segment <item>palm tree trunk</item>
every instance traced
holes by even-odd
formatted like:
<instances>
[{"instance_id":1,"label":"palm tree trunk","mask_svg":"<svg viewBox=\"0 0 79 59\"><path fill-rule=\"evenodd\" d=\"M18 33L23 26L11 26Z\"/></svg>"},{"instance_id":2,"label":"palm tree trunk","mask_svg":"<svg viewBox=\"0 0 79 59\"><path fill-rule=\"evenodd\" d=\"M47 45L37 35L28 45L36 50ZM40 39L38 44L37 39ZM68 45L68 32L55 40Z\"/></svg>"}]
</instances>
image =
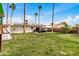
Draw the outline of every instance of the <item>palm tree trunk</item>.
<instances>
[{"instance_id":1,"label":"palm tree trunk","mask_svg":"<svg viewBox=\"0 0 79 59\"><path fill-rule=\"evenodd\" d=\"M40 8L39 11L39 16L38 25L40 25Z\"/></svg>"},{"instance_id":2,"label":"palm tree trunk","mask_svg":"<svg viewBox=\"0 0 79 59\"><path fill-rule=\"evenodd\" d=\"M39 32L41 30L40 23L40 8L39 11L39 20L38 20Z\"/></svg>"},{"instance_id":3,"label":"palm tree trunk","mask_svg":"<svg viewBox=\"0 0 79 59\"><path fill-rule=\"evenodd\" d=\"M8 9L9 3L7 3L7 12L6 21L6 25L8 22Z\"/></svg>"},{"instance_id":4,"label":"palm tree trunk","mask_svg":"<svg viewBox=\"0 0 79 59\"><path fill-rule=\"evenodd\" d=\"M36 26L36 22L37 16L35 16L35 24Z\"/></svg>"},{"instance_id":5,"label":"palm tree trunk","mask_svg":"<svg viewBox=\"0 0 79 59\"><path fill-rule=\"evenodd\" d=\"M10 21L10 26L11 24L13 13L13 9L12 11Z\"/></svg>"},{"instance_id":6,"label":"palm tree trunk","mask_svg":"<svg viewBox=\"0 0 79 59\"><path fill-rule=\"evenodd\" d=\"M24 3L24 24L23 28L24 26L23 33L25 33L25 17L26 13L25 15L26 9L26 3Z\"/></svg>"},{"instance_id":7,"label":"palm tree trunk","mask_svg":"<svg viewBox=\"0 0 79 59\"><path fill-rule=\"evenodd\" d=\"M51 23L52 27L52 31L53 33L53 29L54 19L54 2L52 5L52 25Z\"/></svg>"}]
</instances>

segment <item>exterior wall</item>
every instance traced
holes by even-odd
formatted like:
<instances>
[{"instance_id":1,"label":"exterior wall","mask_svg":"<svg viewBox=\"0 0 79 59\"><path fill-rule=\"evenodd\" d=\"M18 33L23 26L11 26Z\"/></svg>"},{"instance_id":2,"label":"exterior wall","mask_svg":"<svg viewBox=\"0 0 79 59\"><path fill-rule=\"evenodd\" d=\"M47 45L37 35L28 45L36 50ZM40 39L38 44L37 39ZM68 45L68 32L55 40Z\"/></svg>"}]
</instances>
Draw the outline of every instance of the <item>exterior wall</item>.
<instances>
[{"instance_id":1,"label":"exterior wall","mask_svg":"<svg viewBox=\"0 0 79 59\"><path fill-rule=\"evenodd\" d=\"M62 24L54 24L53 27L53 31L56 32L62 32L64 30L62 28L65 26ZM49 25L46 27L52 29L52 25Z\"/></svg>"},{"instance_id":2,"label":"exterior wall","mask_svg":"<svg viewBox=\"0 0 79 59\"><path fill-rule=\"evenodd\" d=\"M52 28L61 28L65 26L62 24L56 24L52 26L54 27Z\"/></svg>"},{"instance_id":3,"label":"exterior wall","mask_svg":"<svg viewBox=\"0 0 79 59\"><path fill-rule=\"evenodd\" d=\"M13 38L9 35L11 34L2 34L2 40L11 40Z\"/></svg>"},{"instance_id":4,"label":"exterior wall","mask_svg":"<svg viewBox=\"0 0 79 59\"><path fill-rule=\"evenodd\" d=\"M12 27L12 33L23 33L23 27ZM33 32L33 28L32 30L30 26L27 26L25 29L25 31L26 33L31 32Z\"/></svg>"},{"instance_id":5,"label":"exterior wall","mask_svg":"<svg viewBox=\"0 0 79 59\"><path fill-rule=\"evenodd\" d=\"M25 32L28 33L29 32L33 32L33 29L32 28L28 26L28 27L25 28Z\"/></svg>"},{"instance_id":6,"label":"exterior wall","mask_svg":"<svg viewBox=\"0 0 79 59\"><path fill-rule=\"evenodd\" d=\"M3 29L2 40L9 40L13 38L11 36L8 32L10 32L11 34L11 27L9 25L8 27L4 27L9 31L7 32L4 28Z\"/></svg>"},{"instance_id":7,"label":"exterior wall","mask_svg":"<svg viewBox=\"0 0 79 59\"><path fill-rule=\"evenodd\" d=\"M53 28L53 31L56 32L62 32L64 30L61 28Z\"/></svg>"},{"instance_id":8,"label":"exterior wall","mask_svg":"<svg viewBox=\"0 0 79 59\"><path fill-rule=\"evenodd\" d=\"M23 33L23 27L12 27L12 33Z\"/></svg>"}]
</instances>

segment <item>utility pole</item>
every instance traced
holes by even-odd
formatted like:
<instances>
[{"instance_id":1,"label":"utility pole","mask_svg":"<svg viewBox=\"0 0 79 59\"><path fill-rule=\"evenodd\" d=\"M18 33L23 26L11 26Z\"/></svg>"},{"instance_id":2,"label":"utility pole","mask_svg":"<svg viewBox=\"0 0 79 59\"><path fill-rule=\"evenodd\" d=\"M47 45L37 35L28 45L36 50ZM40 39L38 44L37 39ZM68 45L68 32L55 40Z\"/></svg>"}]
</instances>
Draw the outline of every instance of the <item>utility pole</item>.
<instances>
[{"instance_id":1,"label":"utility pole","mask_svg":"<svg viewBox=\"0 0 79 59\"><path fill-rule=\"evenodd\" d=\"M26 10L26 3L24 3L24 27L23 25L24 29L23 33L25 33L25 25L26 27L25 22Z\"/></svg>"},{"instance_id":2,"label":"utility pole","mask_svg":"<svg viewBox=\"0 0 79 59\"><path fill-rule=\"evenodd\" d=\"M52 27L52 31L53 33L53 29L54 21L54 3L52 3L52 24L51 22Z\"/></svg>"}]
</instances>

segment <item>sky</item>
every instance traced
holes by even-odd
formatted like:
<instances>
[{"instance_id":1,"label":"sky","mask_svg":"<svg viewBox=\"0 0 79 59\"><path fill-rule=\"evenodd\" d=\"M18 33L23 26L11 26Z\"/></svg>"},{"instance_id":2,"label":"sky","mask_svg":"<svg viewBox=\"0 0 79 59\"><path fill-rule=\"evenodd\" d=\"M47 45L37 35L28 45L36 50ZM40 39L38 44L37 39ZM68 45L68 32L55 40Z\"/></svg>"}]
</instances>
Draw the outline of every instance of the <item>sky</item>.
<instances>
[{"instance_id":1,"label":"sky","mask_svg":"<svg viewBox=\"0 0 79 59\"><path fill-rule=\"evenodd\" d=\"M54 3L54 23L57 23L66 22L70 25L74 25L79 23L79 4L77 3ZM26 20L28 20L29 24L34 24L35 22L35 18L34 13L36 13L37 12L38 14L38 6L41 5L42 7L41 11L40 24L50 25L52 20L52 4L50 3L26 3ZM24 13L23 15L24 9L24 4L22 3L16 3L16 8L13 13L12 22L13 23L23 23L23 17ZM1 4L3 5L3 8L5 16L4 19L4 24L6 20L7 5L6 3ZM9 21L10 19L10 18L12 10L9 8ZM38 17L36 22L37 22L38 25Z\"/></svg>"}]
</instances>

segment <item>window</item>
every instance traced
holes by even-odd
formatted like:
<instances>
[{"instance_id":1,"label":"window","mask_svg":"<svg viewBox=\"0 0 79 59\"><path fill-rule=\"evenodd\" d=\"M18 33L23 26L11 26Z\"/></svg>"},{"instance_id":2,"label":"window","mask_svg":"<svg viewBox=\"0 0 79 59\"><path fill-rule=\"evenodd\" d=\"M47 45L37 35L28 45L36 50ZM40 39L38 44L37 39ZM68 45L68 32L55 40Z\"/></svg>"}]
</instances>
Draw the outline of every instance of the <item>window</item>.
<instances>
[{"instance_id":1,"label":"window","mask_svg":"<svg viewBox=\"0 0 79 59\"><path fill-rule=\"evenodd\" d=\"M30 28L33 29L33 27Z\"/></svg>"},{"instance_id":2,"label":"window","mask_svg":"<svg viewBox=\"0 0 79 59\"><path fill-rule=\"evenodd\" d=\"M0 17L0 25L2 25L2 17Z\"/></svg>"}]
</instances>

